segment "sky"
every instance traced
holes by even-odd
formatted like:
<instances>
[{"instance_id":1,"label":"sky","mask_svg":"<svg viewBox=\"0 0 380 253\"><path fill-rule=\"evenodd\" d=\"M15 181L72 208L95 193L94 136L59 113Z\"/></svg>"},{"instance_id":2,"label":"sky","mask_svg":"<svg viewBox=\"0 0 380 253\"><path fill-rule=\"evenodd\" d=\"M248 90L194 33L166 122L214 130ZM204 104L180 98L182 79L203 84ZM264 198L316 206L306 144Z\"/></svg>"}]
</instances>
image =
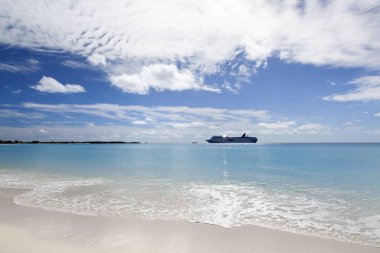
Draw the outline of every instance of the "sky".
<instances>
[{"instance_id":1,"label":"sky","mask_svg":"<svg viewBox=\"0 0 380 253\"><path fill-rule=\"evenodd\" d=\"M196 141L202 143L213 135L237 136L245 133L258 138L260 143L285 142L380 142L380 0L309 0L207 0L197 1L175 0L101 0L62 1L0 0L0 139L37 140L104 140L136 141L154 143L185 143Z\"/></svg>"}]
</instances>

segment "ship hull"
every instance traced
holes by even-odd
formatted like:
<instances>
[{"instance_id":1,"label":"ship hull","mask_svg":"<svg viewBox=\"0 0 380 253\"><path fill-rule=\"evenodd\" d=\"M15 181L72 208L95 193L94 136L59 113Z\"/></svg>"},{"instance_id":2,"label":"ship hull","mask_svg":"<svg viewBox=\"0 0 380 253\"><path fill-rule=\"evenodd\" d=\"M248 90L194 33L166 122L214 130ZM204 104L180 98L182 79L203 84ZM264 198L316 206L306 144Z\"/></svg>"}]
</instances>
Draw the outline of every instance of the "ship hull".
<instances>
[{"instance_id":1,"label":"ship hull","mask_svg":"<svg viewBox=\"0 0 380 253\"><path fill-rule=\"evenodd\" d=\"M257 142L257 138L253 137L228 137L224 138L213 139L205 140L209 143L255 143Z\"/></svg>"}]
</instances>

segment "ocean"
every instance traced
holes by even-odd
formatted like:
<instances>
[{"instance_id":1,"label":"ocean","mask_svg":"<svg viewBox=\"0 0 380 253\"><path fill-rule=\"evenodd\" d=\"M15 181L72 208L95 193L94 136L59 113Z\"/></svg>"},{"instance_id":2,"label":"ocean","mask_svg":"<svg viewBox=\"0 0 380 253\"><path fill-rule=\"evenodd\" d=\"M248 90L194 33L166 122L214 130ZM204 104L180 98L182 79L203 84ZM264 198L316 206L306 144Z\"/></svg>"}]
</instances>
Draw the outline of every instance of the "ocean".
<instances>
[{"instance_id":1,"label":"ocean","mask_svg":"<svg viewBox=\"0 0 380 253\"><path fill-rule=\"evenodd\" d=\"M127 217L136 217L144 219L185 220L228 227L247 225L255 225L302 234L375 246L380 246L380 144L148 144L134 145L110 144L102 145L82 144L60 145L45 144L33 145L24 144L20 145L0 145L0 192L12 188L20 188L28 190L14 198L16 204L85 215Z\"/></svg>"}]
</instances>

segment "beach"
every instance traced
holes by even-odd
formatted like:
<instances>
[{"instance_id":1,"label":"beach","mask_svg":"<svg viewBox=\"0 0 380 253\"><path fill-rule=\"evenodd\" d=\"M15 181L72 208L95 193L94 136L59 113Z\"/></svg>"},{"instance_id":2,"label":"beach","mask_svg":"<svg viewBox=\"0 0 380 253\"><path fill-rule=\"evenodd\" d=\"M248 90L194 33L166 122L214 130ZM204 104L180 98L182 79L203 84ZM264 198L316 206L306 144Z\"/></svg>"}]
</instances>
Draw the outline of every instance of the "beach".
<instances>
[{"instance_id":1,"label":"beach","mask_svg":"<svg viewBox=\"0 0 380 253\"><path fill-rule=\"evenodd\" d=\"M37 145L6 145L1 147L0 165L0 252L133 252L330 252L379 252L380 235L379 163L378 153L380 145L343 145L325 144L295 145L161 145L58 145L41 144Z\"/></svg>"},{"instance_id":2,"label":"beach","mask_svg":"<svg viewBox=\"0 0 380 253\"><path fill-rule=\"evenodd\" d=\"M167 253L176 252L245 252L274 253L278 252L287 253L305 252L364 253L368 252L375 253L380 252L379 248L302 235L250 225L231 228L225 228L215 225L188 222L179 220L173 221L147 220L128 218L86 216L46 210L38 208L15 205L12 198L23 189L0 189L0 252L5 253L30 252L53 252L62 253L66 252L79 253L93 252L97 253L108 252L134 252L138 253L151 252L163 252Z\"/></svg>"}]
</instances>

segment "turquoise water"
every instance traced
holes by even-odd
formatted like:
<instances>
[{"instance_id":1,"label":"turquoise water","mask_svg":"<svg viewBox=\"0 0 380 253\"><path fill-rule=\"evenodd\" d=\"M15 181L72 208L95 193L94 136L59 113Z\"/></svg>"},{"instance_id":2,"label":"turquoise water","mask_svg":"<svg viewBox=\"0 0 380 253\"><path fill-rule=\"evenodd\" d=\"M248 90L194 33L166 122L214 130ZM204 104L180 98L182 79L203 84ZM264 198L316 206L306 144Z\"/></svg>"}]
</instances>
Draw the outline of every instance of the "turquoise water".
<instances>
[{"instance_id":1,"label":"turquoise water","mask_svg":"<svg viewBox=\"0 0 380 253\"><path fill-rule=\"evenodd\" d=\"M380 246L380 144L269 144L265 145L239 144L199 144L195 145L163 144L133 145L81 145L0 145L0 188L23 188L31 190L14 198L17 204L88 215L131 217L139 217L145 219L183 219L195 222L202 222L229 227L251 224L304 234L365 244Z\"/></svg>"}]
</instances>

